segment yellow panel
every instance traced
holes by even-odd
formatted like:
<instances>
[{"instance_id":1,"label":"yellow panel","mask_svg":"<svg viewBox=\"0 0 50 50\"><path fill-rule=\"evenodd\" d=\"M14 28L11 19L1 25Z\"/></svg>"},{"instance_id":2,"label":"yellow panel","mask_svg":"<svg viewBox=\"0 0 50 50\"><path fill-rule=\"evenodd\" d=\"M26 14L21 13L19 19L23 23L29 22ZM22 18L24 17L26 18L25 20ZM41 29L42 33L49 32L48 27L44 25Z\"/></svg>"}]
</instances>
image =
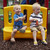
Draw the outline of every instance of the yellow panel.
<instances>
[{"instance_id":1,"label":"yellow panel","mask_svg":"<svg viewBox=\"0 0 50 50\"><path fill-rule=\"evenodd\" d=\"M4 29L3 29L3 38L4 40L7 40L11 38L11 33L13 29L14 19L13 19L13 16L14 16L15 12L13 11L13 6L4 7ZM33 13L32 5L20 5L21 6L21 12L24 13L25 8L27 10L27 22L26 23L23 22L23 25L27 25L28 28L27 28L26 32L24 34L21 33L19 31L17 32L18 34L15 35L15 38L32 38L32 34L30 29L30 22L29 22L29 18L32 12ZM44 7L41 7L41 12L44 14L42 16L43 16L43 24L42 24L45 27L47 26L47 8ZM9 17L8 15L8 12L11 11L12 14L12 22L10 24L8 20ZM39 31L37 36L38 39L42 39L41 34ZM46 29L45 32L47 36L47 33L46 33L47 31ZM46 39L46 36L45 36ZM21 35L23 35L21 36ZM23 37L22 37L23 36Z\"/></svg>"}]
</instances>

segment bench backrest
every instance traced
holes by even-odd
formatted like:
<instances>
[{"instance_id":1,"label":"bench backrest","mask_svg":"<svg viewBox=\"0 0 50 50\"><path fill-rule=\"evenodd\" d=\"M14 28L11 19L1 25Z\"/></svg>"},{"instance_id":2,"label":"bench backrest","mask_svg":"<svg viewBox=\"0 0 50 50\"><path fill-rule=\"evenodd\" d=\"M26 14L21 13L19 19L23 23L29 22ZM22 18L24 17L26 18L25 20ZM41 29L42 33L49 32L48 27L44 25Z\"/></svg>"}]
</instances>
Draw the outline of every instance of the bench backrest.
<instances>
[{"instance_id":1,"label":"bench backrest","mask_svg":"<svg viewBox=\"0 0 50 50\"><path fill-rule=\"evenodd\" d=\"M14 21L13 17L15 13L13 10L13 7L15 6L7 6L9 7L4 7L4 27L13 27ZM24 10L27 10L27 22L25 24L23 21L23 24L28 26L29 28L30 25L29 18L32 12L33 12L32 5L20 5L21 7L21 12L24 13ZM47 8L43 7L41 7L41 10L43 18L43 24L42 24L45 28L47 25ZM8 12L11 11L12 15L12 21L13 22L9 23L9 17Z\"/></svg>"}]
</instances>

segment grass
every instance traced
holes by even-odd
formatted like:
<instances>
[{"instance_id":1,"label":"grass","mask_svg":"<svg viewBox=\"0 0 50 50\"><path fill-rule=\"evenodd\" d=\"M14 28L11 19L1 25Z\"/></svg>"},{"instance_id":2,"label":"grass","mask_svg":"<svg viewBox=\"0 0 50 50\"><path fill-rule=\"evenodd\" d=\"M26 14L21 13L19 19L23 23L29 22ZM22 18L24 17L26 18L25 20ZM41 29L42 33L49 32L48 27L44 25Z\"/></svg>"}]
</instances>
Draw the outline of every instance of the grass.
<instances>
[{"instance_id":1,"label":"grass","mask_svg":"<svg viewBox=\"0 0 50 50\"><path fill-rule=\"evenodd\" d=\"M3 9L0 8L0 14L3 14Z\"/></svg>"},{"instance_id":2,"label":"grass","mask_svg":"<svg viewBox=\"0 0 50 50\"><path fill-rule=\"evenodd\" d=\"M47 11L50 13L50 10Z\"/></svg>"},{"instance_id":3,"label":"grass","mask_svg":"<svg viewBox=\"0 0 50 50\"><path fill-rule=\"evenodd\" d=\"M0 15L3 14L3 9L0 8ZM10 14L11 14L10 10L9 13Z\"/></svg>"}]
</instances>

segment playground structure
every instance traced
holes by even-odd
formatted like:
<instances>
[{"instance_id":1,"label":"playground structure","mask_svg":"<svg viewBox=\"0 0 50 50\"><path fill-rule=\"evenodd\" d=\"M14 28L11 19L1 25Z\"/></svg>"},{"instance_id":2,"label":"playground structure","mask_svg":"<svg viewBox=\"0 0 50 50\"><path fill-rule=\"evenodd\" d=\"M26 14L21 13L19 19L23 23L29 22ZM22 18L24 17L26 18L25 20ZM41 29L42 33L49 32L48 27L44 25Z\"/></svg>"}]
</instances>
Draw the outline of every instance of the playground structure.
<instances>
[{"instance_id":1,"label":"playground structure","mask_svg":"<svg viewBox=\"0 0 50 50\"><path fill-rule=\"evenodd\" d=\"M44 0L44 6L48 8L49 8L49 0ZM39 2L39 0L35 0L38 2Z\"/></svg>"},{"instance_id":2,"label":"playground structure","mask_svg":"<svg viewBox=\"0 0 50 50\"><path fill-rule=\"evenodd\" d=\"M11 34L13 30L14 19L13 18L14 14L15 14L13 10L13 6L7 6L9 7L4 7L4 23L3 36L3 40L9 40L11 38ZM27 27L27 31L26 29L25 33L21 33L18 31L16 32L15 37L16 38L32 38L32 33L30 29L30 25L29 18L31 13L33 12L32 5L19 5L21 6L21 10L23 11L21 11L24 15L24 10L27 10L27 22L25 24L23 20L23 25L26 25ZM43 18L43 22L42 26L46 28L47 28L47 8L43 7L41 7L41 11L43 14L42 13ZM12 14L12 22L10 24L9 21L8 16L9 18L8 13L10 10ZM39 30L37 33L37 39L43 40L42 39L41 32ZM47 29L45 29L45 40L47 37Z\"/></svg>"},{"instance_id":3,"label":"playground structure","mask_svg":"<svg viewBox=\"0 0 50 50\"><path fill-rule=\"evenodd\" d=\"M48 8L50 11L50 0L44 0L44 6ZM39 2L39 0L36 1Z\"/></svg>"},{"instance_id":4,"label":"playground structure","mask_svg":"<svg viewBox=\"0 0 50 50\"><path fill-rule=\"evenodd\" d=\"M14 2L14 0L3 0L3 7L13 4ZM12 3L10 4L9 4L10 1ZM6 4L5 5L5 3L6 3ZM8 1L9 1L9 2L8 2Z\"/></svg>"},{"instance_id":5,"label":"playground structure","mask_svg":"<svg viewBox=\"0 0 50 50\"><path fill-rule=\"evenodd\" d=\"M48 8L49 10L50 8L50 1L48 0L44 0L44 6ZM29 0L27 0L27 4L29 4ZM39 0L36 0L36 2L39 2Z\"/></svg>"},{"instance_id":6,"label":"playground structure","mask_svg":"<svg viewBox=\"0 0 50 50\"><path fill-rule=\"evenodd\" d=\"M3 7L8 6L14 5L14 2L17 0L3 0ZM18 1L21 2L20 0ZM6 4L5 5L5 3L6 3Z\"/></svg>"},{"instance_id":7,"label":"playground structure","mask_svg":"<svg viewBox=\"0 0 50 50\"><path fill-rule=\"evenodd\" d=\"M50 9L50 5L49 7L50 4L50 1L48 0L44 0L44 6ZM14 3L15 0L3 0L3 7L7 6L8 5L8 1L10 1ZM29 0L27 0L27 4L29 4ZM36 2L39 2L39 0L36 0ZM21 0L19 0L19 1L20 1Z\"/></svg>"}]
</instances>

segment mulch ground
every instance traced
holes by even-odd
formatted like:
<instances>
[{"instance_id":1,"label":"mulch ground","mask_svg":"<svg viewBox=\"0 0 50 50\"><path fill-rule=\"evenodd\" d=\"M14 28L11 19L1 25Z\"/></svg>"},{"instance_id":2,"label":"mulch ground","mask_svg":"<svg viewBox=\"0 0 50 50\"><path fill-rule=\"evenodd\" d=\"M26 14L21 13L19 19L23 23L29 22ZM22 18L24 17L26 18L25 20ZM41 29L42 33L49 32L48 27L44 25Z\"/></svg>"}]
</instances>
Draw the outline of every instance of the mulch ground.
<instances>
[{"instance_id":1,"label":"mulch ground","mask_svg":"<svg viewBox=\"0 0 50 50\"><path fill-rule=\"evenodd\" d=\"M50 21L49 21L49 24L48 24L47 42L49 43L47 45L43 45L40 40L38 40L38 44L40 45L36 46L33 45L33 39L16 39L16 42L15 43L11 43L10 40L9 41L6 41L7 42L3 41L3 32L0 30L0 50L50 50ZM48 19L50 20L50 17ZM50 16L50 15L49 15ZM3 26L2 27L3 27Z\"/></svg>"},{"instance_id":2,"label":"mulch ground","mask_svg":"<svg viewBox=\"0 0 50 50\"><path fill-rule=\"evenodd\" d=\"M11 43L10 40L5 42L3 40L3 32L0 31L0 50L50 50L50 23L48 26L48 31L47 40L48 44L47 45L43 45L39 39L38 41L39 45L38 46L34 46L33 44L33 40L31 39L16 39L16 42L15 43Z\"/></svg>"}]
</instances>

